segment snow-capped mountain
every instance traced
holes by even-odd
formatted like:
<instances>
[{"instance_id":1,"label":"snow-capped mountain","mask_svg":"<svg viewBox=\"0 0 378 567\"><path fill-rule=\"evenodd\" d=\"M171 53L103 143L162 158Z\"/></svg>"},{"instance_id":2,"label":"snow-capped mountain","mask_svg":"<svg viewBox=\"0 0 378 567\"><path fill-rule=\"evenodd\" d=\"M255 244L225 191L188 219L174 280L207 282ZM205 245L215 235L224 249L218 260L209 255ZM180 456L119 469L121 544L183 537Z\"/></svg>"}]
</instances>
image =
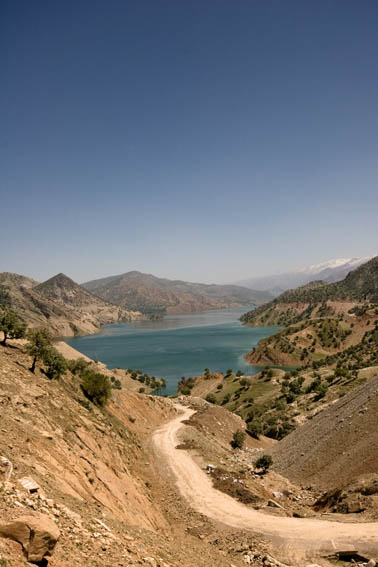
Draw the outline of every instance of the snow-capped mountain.
<instances>
[{"instance_id":1,"label":"snow-capped mountain","mask_svg":"<svg viewBox=\"0 0 378 567\"><path fill-rule=\"evenodd\" d=\"M258 290L269 291L275 295L278 295L285 290L304 285L314 280L321 280L330 283L342 280L348 273L369 260L372 256L367 257L332 259L328 261L306 267L283 273L249 279L237 282L240 285Z\"/></svg>"}]
</instances>

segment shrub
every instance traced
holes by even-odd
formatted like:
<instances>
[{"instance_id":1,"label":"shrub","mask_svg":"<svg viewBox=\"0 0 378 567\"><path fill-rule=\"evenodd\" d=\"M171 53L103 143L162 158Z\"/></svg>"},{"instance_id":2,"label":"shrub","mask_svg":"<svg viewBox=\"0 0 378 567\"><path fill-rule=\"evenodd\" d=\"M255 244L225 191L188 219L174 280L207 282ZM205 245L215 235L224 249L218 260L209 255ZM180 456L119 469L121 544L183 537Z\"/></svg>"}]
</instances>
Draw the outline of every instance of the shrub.
<instances>
[{"instance_id":1,"label":"shrub","mask_svg":"<svg viewBox=\"0 0 378 567\"><path fill-rule=\"evenodd\" d=\"M67 368L67 361L55 348L51 347L48 351L44 352L43 361L46 366L45 373L50 379L58 379L66 372Z\"/></svg>"},{"instance_id":2,"label":"shrub","mask_svg":"<svg viewBox=\"0 0 378 567\"><path fill-rule=\"evenodd\" d=\"M77 358L79 359L66 361L67 366L70 371L75 375L82 375L91 363L83 358Z\"/></svg>"},{"instance_id":3,"label":"shrub","mask_svg":"<svg viewBox=\"0 0 378 567\"><path fill-rule=\"evenodd\" d=\"M145 392L145 388L144 387L140 387L138 391L140 393L144 393Z\"/></svg>"},{"instance_id":4,"label":"shrub","mask_svg":"<svg viewBox=\"0 0 378 567\"><path fill-rule=\"evenodd\" d=\"M120 390L122 389L122 385L120 380L119 379L115 379L112 385L113 388L116 389Z\"/></svg>"},{"instance_id":5,"label":"shrub","mask_svg":"<svg viewBox=\"0 0 378 567\"><path fill-rule=\"evenodd\" d=\"M231 394L229 393L227 393L224 397L222 401L222 405L227 404L231 399Z\"/></svg>"},{"instance_id":6,"label":"shrub","mask_svg":"<svg viewBox=\"0 0 378 567\"><path fill-rule=\"evenodd\" d=\"M205 399L206 399L207 402L214 404L216 404L216 399L215 395L210 393L210 394L207 395Z\"/></svg>"},{"instance_id":7,"label":"shrub","mask_svg":"<svg viewBox=\"0 0 378 567\"><path fill-rule=\"evenodd\" d=\"M111 386L108 377L102 374L88 369L84 374L82 378L81 386L83 391L87 398L95 404L99 406L105 406L109 400L111 393Z\"/></svg>"},{"instance_id":8,"label":"shrub","mask_svg":"<svg viewBox=\"0 0 378 567\"><path fill-rule=\"evenodd\" d=\"M255 463L255 467L262 470L263 474L267 474L266 473L272 464L273 462L272 457L269 455L264 454L263 456L258 459Z\"/></svg>"},{"instance_id":9,"label":"shrub","mask_svg":"<svg viewBox=\"0 0 378 567\"><path fill-rule=\"evenodd\" d=\"M245 431L238 429L233 435L233 440L232 438L231 444L232 448L237 449L242 449L245 441L246 435Z\"/></svg>"}]
</instances>

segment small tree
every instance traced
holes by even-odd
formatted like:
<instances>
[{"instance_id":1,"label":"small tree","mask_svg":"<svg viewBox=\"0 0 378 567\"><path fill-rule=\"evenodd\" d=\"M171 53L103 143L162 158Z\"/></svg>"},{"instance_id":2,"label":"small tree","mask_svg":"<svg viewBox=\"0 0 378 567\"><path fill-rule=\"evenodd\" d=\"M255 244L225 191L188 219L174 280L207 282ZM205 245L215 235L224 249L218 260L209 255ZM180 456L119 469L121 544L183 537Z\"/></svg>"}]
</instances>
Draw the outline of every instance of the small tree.
<instances>
[{"instance_id":1,"label":"small tree","mask_svg":"<svg viewBox=\"0 0 378 567\"><path fill-rule=\"evenodd\" d=\"M13 310L8 307L0 311L0 329L3 333L3 339L1 343L4 347L8 338L15 338L13 339L22 338L25 336L26 329L26 325L22 321L17 313Z\"/></svg>"},{"instance_id":2,"label":"small tree","mask_svg":"<svg viewBox=\"0 0 378 567\"><path fill-rule=\"evenodd\" d=\"M216 404L216 398L214 394L210 393L205 397L206 401L212 404Z\"/></svg>"},{"instance_id":3,"label":"small tree","mask_svg":"<svg viewBox=\"0 0 378 567\"><path fill-rule=\"evenodd\" d=\"M262 470L262 473L265 474L273 463L272 457L269 455L264 454L263 456L258 459L255 463L255 467Z\"/></svg>"},{"instance_id":4,"label":"small tree","mask_svg":"<svg viewBox=\"0 0 378 567\"><path fill-rule=\"evenodd\" d=\"M233 435L233 440L232 438L231 444L232 448L237 449L242 449L245 441L246 435L246 433L242 430L238 429Z\"/></svg>"},{"instance_id":5,"label":"small tree","mask_svg":"<svg viewBox=\"0 0 378 567\"><path fill-rule=\"evenodd\" d=\"M58 379L64 374L67 369L67 361L55 348L51 347L43 356L43 361L46 366L45 374L51 379Z\"/></svg>"},{"instance_id":6,"label":"small tree","mask_svg":"<svg viewBox=\"0 0 378 567\"><path fill-rule=\"evenodd\" d=\"M97 373L89 369L85 373L82 379L81 386L83 391L87 398L95 404L101 406L105 406L110 398L111 396L111 385L108 377L100 373Z\"/></svg>"},{"instance_id":7,"label":"small tree","mask_svg":"<svg viewBox=\"0 0 378 567\"><path fill-rule=\"evenodd\" d=\"M39 359L43 359L48 356L49 351L52 346L52 337L47 329L33 329L29 331L28 336L29 342L26 348L29 355L33 357L33 361L30 370L34 373L35 371L36 363Z\"/></svg>"}]
</instances>

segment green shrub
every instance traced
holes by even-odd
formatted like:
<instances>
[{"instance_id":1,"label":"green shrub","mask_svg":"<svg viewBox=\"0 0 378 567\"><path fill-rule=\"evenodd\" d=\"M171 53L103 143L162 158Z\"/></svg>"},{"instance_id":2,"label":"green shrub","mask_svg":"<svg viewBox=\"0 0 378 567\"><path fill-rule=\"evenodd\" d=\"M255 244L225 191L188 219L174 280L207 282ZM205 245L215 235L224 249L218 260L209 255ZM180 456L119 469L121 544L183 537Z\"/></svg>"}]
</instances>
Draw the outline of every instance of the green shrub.
<instances>
[{"instance_id":1,"label":"green shrub","mask_svg":"<svg viewBox=\"0 0 378 567\"><path fill-rule=\"evenodd\" d=\"M119 379L115 379L112 384L112 387L115 389L121 390L122 389L122 385L120 380Z\"/></svg>"},{"instance_id":2,"label":"green shrub","mask_svg":"<svg viewBox=\"0 0 378 567\"><path fill-rule=\"evenodd\" d=\"M91 363L83 358L79 358L75 360L67 360L66 363L69 370L75 375L82 375Z\"/></svg>"},{"instance_id":3,"label":"green shrub","mask_svg":"<svg viewBox=\"0 0 378 567\"><path fill-rule=\"evenodd\" d=\"M266 473L272 464L273 462L272 456L264 454L263 456L258 459L255 463L255 467L262 470L263 474L267 474Z\"/></svg>"},{"instance_id":4,"label":"green shrub","mask_svg":"<svg viewBox=\"0 0 378 567\"><path fill-rule=\"evenodd\" d=\"M48 378L53 379L58 379L66 372L67 368L67 360L54 348L52 347L44 353L43 358L44 365L46 366L45 373Z\"/></svg>"},{"instance_id":5,"label":"green shrub","mask_svg":"<svg viewBox=\"0 0 378 567\"><path fill-rule=\"evenodd\" d=\"M205 399L206 399L207 402L214 404L216 404L216 399L215 395L210 393L210 394L207 395Z\"/></svg>"},{"instance_id":6,"label":"green shrub","mask_svg":"<svg viewBox=\"0 0 378 567\"><path fill-rule=\"evenodd\" d=\"M246 438L246 434L245 431L238 429L233 435L233 440L232 438L231 444L232 448L237 449L242 449Z\"/></svg>"},{"instance_id":7,"label":"green shrub","mask_svg":"<svg viewBox=\"0 0 378 567\"><path fill-rule=\"evenodd\" d=\"M108 377L100 373L88 369L84 374L82 378L81 386L83 391L87 398L95 404L99 406L105 406L109 400L111 396L111 386Z\"/></svg>"}]
</instances>

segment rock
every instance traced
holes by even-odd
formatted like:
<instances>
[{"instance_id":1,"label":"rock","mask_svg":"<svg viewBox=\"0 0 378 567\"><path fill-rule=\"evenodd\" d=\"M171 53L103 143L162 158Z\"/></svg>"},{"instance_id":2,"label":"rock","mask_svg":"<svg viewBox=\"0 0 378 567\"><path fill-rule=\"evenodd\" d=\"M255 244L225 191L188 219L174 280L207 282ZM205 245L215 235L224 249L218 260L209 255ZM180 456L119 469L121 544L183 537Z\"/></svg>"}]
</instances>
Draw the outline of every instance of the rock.
<instances>
[{"instance_id":1,"label":"rock","mask_svg":"<svg viewBox=\"0 0 378 567\"><path fill-rule=\"evenodd\" d=\"M366 567L376 567L377 564L376 563L374 559L370 559L366 565Z\"/></svg>"},{"instance_id":2,"label":"rock","mask_svg":"<svg viewBox=\"0 0 378 567\"><path fill-rule=\"evenodd\" d=\"M283 492L274 491L273 493L272 491L272 494L274 497L279 499L283 497L284 496Z\"/></svg>"},{"instance_id":3,"label":"rock","mask_svg":"<svg viewBox=\"0 0 378 567\"><path fill-rule=\"evenodd\" d=\"M18 480L18 481L25 489L29 491L29 493L33 493L37 492L40 488L40 486L35 482L33 478L29 477L24 477Z\"/></svg>"},{"instance_id":4,"label":"rock","mask_svg":"<svg viewBox=\"0 0 378 567\"><path fill-rule=\"evenodd\" d=\"M0 456L0 481L1 479L5 483L9 481L11 475L13 470L13 466L10 460L3 456Z\"/></svg>"},{"instance_id":5,"label":"rock","mask_svg":"<svg viewBox=\"0 0 378 567\"><path fill-rule=\"evenodd\" d=\"M21 544L28 561L34 563L39 563L46 557L51 556L60 535L59 530L54 522L48 516L42 515L37 516L22 516L11 522L0 525L0 536L14 540Z\"/></svg>"}]
</instances>

